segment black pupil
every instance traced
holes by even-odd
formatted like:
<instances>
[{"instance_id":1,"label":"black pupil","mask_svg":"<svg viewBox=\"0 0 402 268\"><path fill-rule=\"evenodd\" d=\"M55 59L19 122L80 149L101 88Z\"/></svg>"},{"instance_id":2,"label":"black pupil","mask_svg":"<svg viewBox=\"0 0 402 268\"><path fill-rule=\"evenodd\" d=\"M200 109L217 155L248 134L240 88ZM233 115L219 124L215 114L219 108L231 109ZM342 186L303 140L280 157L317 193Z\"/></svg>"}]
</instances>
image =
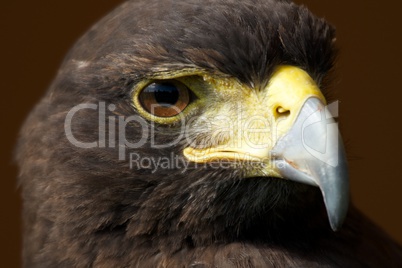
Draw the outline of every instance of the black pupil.
<instances>
[{"instance_id":1,"label":"black pupil","mask_svg":"<svg viewBox=\"0 0 402 268\"><path fill-rule=\"evenodd\" d=\"M156 102L162 106L172 106L176 104L178 102L179 98L179 91L177 87L175 85L167 83L163 83L165 84L154 84L151 89L154 93L154 95Z\"/></svg>"}]
</instances>

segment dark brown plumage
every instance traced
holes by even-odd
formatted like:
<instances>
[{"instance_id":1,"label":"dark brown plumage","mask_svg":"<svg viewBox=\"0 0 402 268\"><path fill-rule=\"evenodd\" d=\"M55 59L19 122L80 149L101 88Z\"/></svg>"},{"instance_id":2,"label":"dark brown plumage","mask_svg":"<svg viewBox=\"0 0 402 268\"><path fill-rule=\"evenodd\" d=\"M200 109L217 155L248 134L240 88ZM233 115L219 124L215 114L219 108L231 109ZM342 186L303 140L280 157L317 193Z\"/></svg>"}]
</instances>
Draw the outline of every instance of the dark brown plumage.
<instances>
[{"instance_id":1,"label":"dark brown plumage","mask_svg":"<svg viewBox=\"0 0 402 268\"><path fill-rule=\"evenodd\" d=\"M115 111L106 110L106 116L129 116L139 114L132 104L133 88L142 81L151 77L162 70L177 71L185 69L196 69L224 77L233 77L253 88L262 88L268 83L275 67L282 64L299 66L308 72L315 81L325 89L326 76L332 67L335 54L333 28L321 19L317 19L304 8L285 1L263 0L254 2L214 1L182 1L129 1L114 11L90 30L75 46L66 58L60 72L46 95L29 117L22 130L17 156L20 166L23 191L25 224L24 259L25 267L319 267L397 267L402 265L402 249L351 206L343 228L337 233L330 229L321 195L317 188L275 178L243 178L240 170L234 168L218 169L193 167L184 171L180 168L131 170L128 162L119 160L119 148L102 147L86 149L78 148L67 140L64 127L66 115L75 106L81 103L97 103L115 104ZM71 129L78 140L90 142L99 139L98 113L91 110L82 110L76 116ZM152 147L149 141L140 148L126 150L126 158L130 152L140 153L142 157L169 156L172 152L182 158L183 141L169 148L157 149ZM181 130L179 125L155 125L154 139L160 144L176 138ZM125 136L134 143L142 134L138 124L127 124Z\"/></svg>"}]
</instances>

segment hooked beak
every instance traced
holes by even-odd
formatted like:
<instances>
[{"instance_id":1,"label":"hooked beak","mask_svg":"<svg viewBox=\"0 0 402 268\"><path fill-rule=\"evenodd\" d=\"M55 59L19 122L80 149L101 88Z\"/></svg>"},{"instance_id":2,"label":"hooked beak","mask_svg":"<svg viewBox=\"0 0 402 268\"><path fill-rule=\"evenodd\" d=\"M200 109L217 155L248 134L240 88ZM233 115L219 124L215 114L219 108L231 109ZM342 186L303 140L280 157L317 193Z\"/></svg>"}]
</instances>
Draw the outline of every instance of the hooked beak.
<instances>
[{"instance_id":1,"label":"hooked beak","mask_svg":"<svg viewBox=\"0 0 402 268\"><path fill-rule=\"evenodd\" d=\"M349 201L349 179L346 158L343 143L336 123L328 108L318 98L309 98L304 104L295 122L289 132L279 139L271 152L275 159L275 166L282 177L295 181L319 187L322 193L331 227L335 231L341 227L347 213Z\"/></svg>"}]
</instances>

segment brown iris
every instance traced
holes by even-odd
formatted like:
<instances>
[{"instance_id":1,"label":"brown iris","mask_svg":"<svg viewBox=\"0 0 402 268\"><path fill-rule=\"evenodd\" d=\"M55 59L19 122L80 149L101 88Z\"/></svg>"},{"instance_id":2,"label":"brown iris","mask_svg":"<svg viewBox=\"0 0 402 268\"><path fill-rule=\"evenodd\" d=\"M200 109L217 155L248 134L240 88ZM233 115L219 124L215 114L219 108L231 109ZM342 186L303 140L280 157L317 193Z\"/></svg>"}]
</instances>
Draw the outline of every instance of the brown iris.
<instances>
[{"instance_id":1,"label":"brown iris","mask_svg":"<svg viewBox=\"0 0 402 268\"><path fill-rule=\"evenodd\" d=\"M143 108L148 112L153 115L160 117L171 117L177 115L183 111L188 105L190 101L190 90L183 84L177 81L171 80L173 81L164 81L156 82L152 83L145 87L139 95L139 100Z\"/></svg>"}]
</instances>

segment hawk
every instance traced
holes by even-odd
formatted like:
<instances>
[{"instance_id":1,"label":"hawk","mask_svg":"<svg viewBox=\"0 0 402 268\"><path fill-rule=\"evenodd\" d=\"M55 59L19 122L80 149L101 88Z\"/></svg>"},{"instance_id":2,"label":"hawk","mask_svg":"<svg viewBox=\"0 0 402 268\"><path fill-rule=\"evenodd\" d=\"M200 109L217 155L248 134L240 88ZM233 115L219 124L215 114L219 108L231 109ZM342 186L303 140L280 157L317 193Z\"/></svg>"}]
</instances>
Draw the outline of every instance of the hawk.
<instances>
[{"instance_id":1,"label":"hawk","mask_svg":"<svg viewBox=\"0 0 402 268\"><path fill-rule=\"evenodd\" d=\"M350 204L347 161L341 137L336 124L336 104L331 104L326 96L336 53L334 28L324 20L314 16L304 7L285 0L234 1L230 0L181 1L163 0L138 0L125 2L94 26L77 42L64 61L57 76L44 97L30 114L22 129L17 151L24 204L24 267L396 267L402 265L402 249Z\"/></svg>"}]
</instances>

